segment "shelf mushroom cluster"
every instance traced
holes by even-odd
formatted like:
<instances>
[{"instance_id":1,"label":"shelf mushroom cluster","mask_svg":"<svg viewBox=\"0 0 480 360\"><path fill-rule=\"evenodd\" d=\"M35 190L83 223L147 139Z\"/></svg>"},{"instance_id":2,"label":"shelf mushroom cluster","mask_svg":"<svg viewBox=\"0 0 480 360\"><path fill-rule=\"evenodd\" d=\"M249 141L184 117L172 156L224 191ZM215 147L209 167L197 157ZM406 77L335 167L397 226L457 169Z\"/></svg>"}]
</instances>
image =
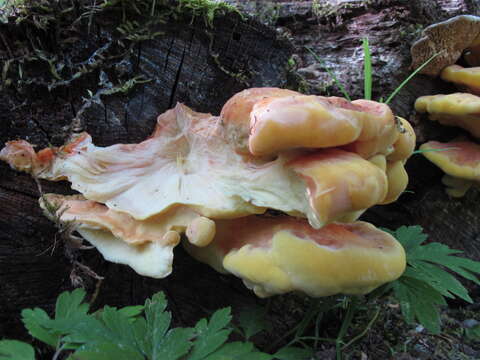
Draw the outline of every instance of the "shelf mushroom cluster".
<instances>
[{"instance_id":1,"label":"shelf mushroom cluster","mask_svg":"<svg viewBox=\"0 0 480 360\"><path fill-rule=\"evenodd\" d=\"M437 55L432 62L422 69L421 73L435 77L440 76L442 80L453 83L461 92L444 95L423 96L417 99L415 106L416 111L420 113L428 113L429 119L447 126L456 126L465 130L476 139L480 139L480 17L467 15L462 15L428 27L424 31L421 38L413 45L411 50L413 62L412 66L416 67L431 57ZM466 138L455 139L446 143L430 141L420 147L425 157L443 170L445 174L442 181L447 187L447 193L454 197L462 197L471 186L476 185L480 182L480 145ZM456 62L460 62L468 67L459 66Z\"/></svg>"},{"instance_id":2,"label":"shelf mushroom cluster","mask_svg":"<svg viewBox=\"0 0 480 360\"><path fill-rule=\"evenodd\" d=\"M394 202L404 190L409 179L403 166L415 146L415 135L409 123L402 118L397 122L388 105L366 100L349 101L336 97L306 96L293 91L274 88L253 88L238 93L225 104L219 116L195 112L181 103L159 116L152 136L139 144L119 144L107 147L96 147L87 133L78 135L64 146L35 152L31 144L22 140L10 141L0 153L0 157L14 168L48 180L68 180L79 195L65 196L47 193L39 201L46 211L56 204L56 213L47 215L75 221L77 231L100 251L107 260L128 265L141 275L159 278L169 275L172 269L173 249L184 235L184 246L190 254L219 271L236 275L260 297L300 290L311 296L326 296L338 293L362 294L399 277L405 269L405 251L392 236L367 223L355 220L370 206Z\"/></svg>"}]
</instances>

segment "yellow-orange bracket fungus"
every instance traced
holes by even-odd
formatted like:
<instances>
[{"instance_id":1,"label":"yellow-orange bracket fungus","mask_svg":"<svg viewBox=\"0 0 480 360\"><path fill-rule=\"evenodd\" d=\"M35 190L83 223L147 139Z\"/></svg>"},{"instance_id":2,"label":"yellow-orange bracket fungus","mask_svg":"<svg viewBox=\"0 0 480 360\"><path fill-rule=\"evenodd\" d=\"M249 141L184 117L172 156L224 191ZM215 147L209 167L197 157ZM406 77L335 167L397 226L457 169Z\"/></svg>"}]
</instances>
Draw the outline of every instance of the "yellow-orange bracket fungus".
<instances>
[{"instance_id":1,"label":"yellow-orange bracket fungus","mask_svg":"<svg viewBox=\"0 0 480 360\"><path fill-rule=\"evenodd\" d=\"M215 239L206 247L197 247L185 242L185 247L190 254L199 260L212 266L218 271L231 273L241 278L247 286L259 296L264 297L296 290L315 297L327 296L339 293L350 294L365 294L384 283L397 279L405 270L405 254L401 245L390 235L365 222L341 223L332 223L318 230L312 229L306 221L289 217L270 218L251 216L235 220L218 220Z\"/></svg>"},{"instance_id":2,"label":"yellow-orange bracket fungus","mask_svg":"<svg viewBox=\"0 0 480 360\"><path fill-rule=\"evenodd\" d=\"M471 93L478 95L480 95L480 67L465 68L459 65L450 65L443 69L441 73L441 78L446 81L451 82L458 86L462 91L466 90Z\"/></svg>"},{"instance_id":3,"label":"yellow-orange bracket fungus","mask_svg":"<svg viewBox=\"0 0 480 360\"><path fill-rule=\"evenodd\" d=\"M469 93L452 93L454 94L423 96L418 98L415 103L415 108L417 112L424 113L428 113L431 120L437 121L444 125L451 126L458 126L468 131L475 137L480 138L480 97Z\"/></svg>"},{"instance_id":4,"label":"yellow-orange bracket fungus","mask_svg":"<svg viewBox=\"0 0 480 360\"><path fill-rule=\"evenodd\" d=\"M171 271L174 249L183 235L188 241L186 245L195 256L204 258L219 246L230 250L207 262L219 269L238 275L262 297L298 289L316 297L338 293L364 293L399 276L405 265L403 250L390 236L365 223L353 223L369 206L394 202L405 188L408 178L403 167L415 144L413 129L404 119L399 121L404 125L399 127L388 105L366 100L349 101L335 97L306 96L293 91L273 88L247 89L232 97L224 106L220 116L195 112L181 103L160 115L153 135L139 144L119 144L107 147L96 147L87 133L77 135L65 145L35 152L32 145L23 140L10 141L0 152L0 158L17 170L26 171L38 178L58 181L67 180L80 196L43 195L40 205L47 210L49 202L59 205L56 216L62 221L73 220L77 231L100 251L107 260L129 265L140 274L158 278L167 276ZM265 265L265 279L251 277L245 267L257 262ZM286 214L273 220L263 214L270 208ZM292 259L278 260L292 253ZM303 265L301 258L311 253Z\"/></svg>"},{"instance_id":5,"label":"yellow-orange bracket fungus","mask_svg":"<svg viewBox=\"0 0 480 360\"><path fill-rule=\"evenodd\" d=\"M434 141L430 141L421 145L420 149L424 151L423 154L426 158L442 169L446 174L442 180L447 187L447 193L453 197L462 197L471 186L480 183L480 145L474 143L470 141L461 139L445 143Z\"/></svg>"},{"instance_id":6,"label":"yellow-orange bracket fungus","mask_svg":"<svg viewBox=\"0 0 480 360\"><path fill-rule=\"evenodd\" d=\"M429 26L423 30L420 39L415 42L411 48L412 63L411 68L416 69L425 63L436 54L436 56L419 72L434 77L439 75L443 68L450 65L455 64L465 50L472 52L477 55L478 47L480 40L480 17L469 15L460 15L439 23L434 24Z\"/></svg>"}]
</instances>

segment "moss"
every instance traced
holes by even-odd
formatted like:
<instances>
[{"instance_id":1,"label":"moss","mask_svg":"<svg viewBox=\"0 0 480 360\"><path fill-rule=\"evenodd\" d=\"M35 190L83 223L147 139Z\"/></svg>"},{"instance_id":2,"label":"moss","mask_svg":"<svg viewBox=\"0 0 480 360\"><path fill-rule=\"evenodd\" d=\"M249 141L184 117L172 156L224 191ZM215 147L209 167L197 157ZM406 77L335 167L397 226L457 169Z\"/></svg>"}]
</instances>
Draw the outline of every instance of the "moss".
<instances>
[{"instance_id":1,"label":"moss","mask_svg":"<svg viewBox=\"0 0 480 360\"><path fill-rule=\"evenodd\" d=\"M24 93L31 85L46 88L50 91L58 87L71 86L79 79L89 76L95 76L99 69L108 73L122 85L117 85L125 92L148 79L139 79L130 74L121 71L118 64L133 57L140 42L162 36L164 32L158 31L160 25L172 19L188 22L198 18L203 19L207 27L212 27L216 16L230 12L240 13L235 7L226 3L209 0L104 0L100 2L92 0L1 0L4 6L0 12L0 20L7 22L10 30L18 29L23 35L9 46L5 38L0 38L6 46L7 52L0 51L0 58L4 59L0 65L2 81L0 85L0 89L13 88L20 93ZM114 27L107 33L97 33L97 23ZM83 44L82 48L72 49L71 43L81 39ZM106 89L103 95L113 94L112 89ZM242 79L241 73L237 78ZM130 79L124 78L131 75Z\"/></svg>"}]
</instances>

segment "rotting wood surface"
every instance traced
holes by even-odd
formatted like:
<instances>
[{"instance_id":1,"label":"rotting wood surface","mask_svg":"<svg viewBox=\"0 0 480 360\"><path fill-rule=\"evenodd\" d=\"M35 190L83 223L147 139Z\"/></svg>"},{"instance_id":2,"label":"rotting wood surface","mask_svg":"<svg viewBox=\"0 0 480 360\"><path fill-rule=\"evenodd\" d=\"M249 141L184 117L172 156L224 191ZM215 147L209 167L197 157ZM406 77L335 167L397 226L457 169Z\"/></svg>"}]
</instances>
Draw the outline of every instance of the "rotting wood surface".
<instances>
[{"instance_id":1,"label":"rotting wood surface","mask_svg":"<svg viewBox=\"0 0 480 360\"><path fill-rule=\"evenodd\" d=\"M128 76L143 76L153 81L135 86L129 93L101 97L102 103L94 104L81 115L83 126L98 145L137 142L149 135L158 114L180 101L196 110L218 113L222 105L231 95L248 86L286 86L286 64L293 51L284 39L278 39L274 30L252 21L242 21L235 13L215 19L213 29L208 28L202 20L188 21L172 20L162 27L165 35L136 44L135 53L125 64ZM310 2L304 1L297 7L288 1L276 21L280 33L293 39L297 61L304 70L314 63L302 46L309 45L327 62L354 97L361 97L362 87L360 38L369 35L374 62L374 97L388 94L408 73L409 58L408 47L415 29L457 14L478 10L469 1L388 1L335 1L343 5L333 12L313 14ZM38 189L29 175L17 173L1 162L0 167L0 301L0 336L17 337L26 334L19 321L21 308L38 306L50 309L61 290L71 289L71 259L66 257L61 241L56 241L56 228L41 213L37 203ZM146 297L159 290L165 291L178 325L190 325L211 310L230 305L236 310L259 301L234 277L221 275L191 259L179 248L176 253L172 275L162 281L141 277L125 266L105 262L95 250L76 252L73 256L105 278L95 305L127 305L143 303ZM467 251L468 256L479 258L480 219L478 207L479 191L472 191L463 199L448 199L440 182L441 172L418 155L409 162L408 169L411 178L410 193L403 195L397 204L373 208L364 218L380 226L422 225L433 239ZM50 91L40 85L32 86L23 93L5 90L0 93L0 143L17 138L25 138L41 147L62 144L68 135L68 127L88 95L87 90L96 91L101 73L99 69L67 86L58 87ZM449 88L438 82L420 76L397 97L393 107L401 116L409 117L415 97ZM112 18L102 22L94 20L88 33L86 21L78 43L61 51L78 51L74 46L84 45L85 53L106 44L112 29ZM28 24L20 27L1 25L0 58L3 65L10 51L15 51L15 40L29 35ZM313 72L303 71L312 93L338 95L326 73L314 66ZM417 126L421 140L441 137L451 133L430 124ZM288 302L278 301L279 332L288 328ZM44 192L69 193L67 184L42 182ZM54 46L49 35L38 30L34 36L47 45ZM93 290L95 283L82 273L88 289Z\"/></svg>"}]
</instances>

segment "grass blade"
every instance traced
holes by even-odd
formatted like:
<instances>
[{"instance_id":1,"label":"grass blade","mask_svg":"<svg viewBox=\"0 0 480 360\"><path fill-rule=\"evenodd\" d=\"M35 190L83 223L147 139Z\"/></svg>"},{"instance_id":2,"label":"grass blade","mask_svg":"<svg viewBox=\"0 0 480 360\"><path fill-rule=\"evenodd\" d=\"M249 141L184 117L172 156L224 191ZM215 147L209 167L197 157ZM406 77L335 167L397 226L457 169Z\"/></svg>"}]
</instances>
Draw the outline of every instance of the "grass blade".
<instances>
[{"instance_id":1,"label":"grass blade","mask_svg":"<svg viewBox=\"0 0 480 360\"><path fill-rule=\"evenodd\" d=\"M405 85L420 71L431 62L434 58L440 54L440 52L439 52L430 57L429 59L415 70L394 90L387 99L386 98L385 104L389 104L390 102Z\"/></svg>"},{"instance_id":2,"label":"grass blade","mask_svg":"<svg viewBox=\"0 0 480 360\"><path fill-rule=\"evenodd\" d=\"M313 56L315 59L329 75L334 81L337 86L344 96L348 101L352 101L347 91L346 90L337 78L334 73L329 70L326 66L324 61L310 48L309 47L305 47Z\"/></svg>"},{"instance_id":3,"label":"grass blade","mask_svg":"<svg viewBox=\"0 0 480 360\"><path fill-rule=\"evenodd\" d=\"M370 50L369 45L368 38L364 38L362 43L363 47L364 55L364 98L367 100L371 100L372 96L372 67Z\"/></svg>"}]
</instances>

